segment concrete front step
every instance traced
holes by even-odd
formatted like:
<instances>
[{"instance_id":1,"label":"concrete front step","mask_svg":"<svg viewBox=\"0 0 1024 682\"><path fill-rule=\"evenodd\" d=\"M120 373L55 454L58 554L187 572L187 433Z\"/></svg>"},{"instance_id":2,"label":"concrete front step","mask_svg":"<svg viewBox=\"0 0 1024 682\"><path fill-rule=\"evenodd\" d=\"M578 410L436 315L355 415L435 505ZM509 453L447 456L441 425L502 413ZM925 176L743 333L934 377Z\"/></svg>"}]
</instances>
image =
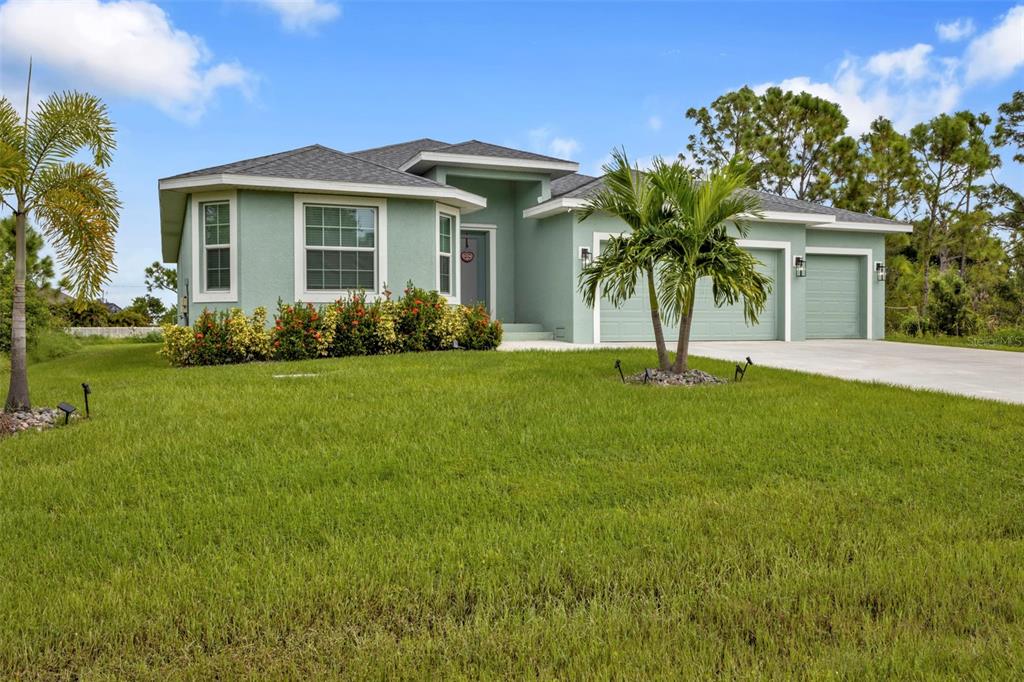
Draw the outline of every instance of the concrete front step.
<instances>
[{"instance_id":1,"label":"concrete front step","mask_svg":"<svg viewBox=\"0 0 1024 682\"><path fill-rule=\"evenodd\" d=\"M535 323L506 323L502 323L503 330L507 333L536 332L541 332L545 331L543 325Z\"/></svg>"},{"instance_id":2,"label":"concrete front step","mask_svg":"<svg viewBox=\"0 0 1024 682\"><path fill-rule=\"evenodd\" d=\"M544 341L553 340L553 333L544 331L523 331L509 332L507 326L503 326L503 332L502 341Z\"/></svg>"}]
</instances>

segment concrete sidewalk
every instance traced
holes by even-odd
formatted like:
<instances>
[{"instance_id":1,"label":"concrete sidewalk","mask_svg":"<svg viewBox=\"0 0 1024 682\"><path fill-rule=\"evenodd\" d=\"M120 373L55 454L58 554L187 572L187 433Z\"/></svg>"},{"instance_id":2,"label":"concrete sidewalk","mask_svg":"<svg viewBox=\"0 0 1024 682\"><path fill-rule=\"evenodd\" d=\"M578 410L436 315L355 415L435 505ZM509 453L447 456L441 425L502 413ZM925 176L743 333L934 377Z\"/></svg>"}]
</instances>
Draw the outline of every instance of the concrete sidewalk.
<instances>
[{"instance_id":1,"label":"concrete sidewalk","mask_svg":"<svg viewBox=\"0 0 1024 682\"><path fill-rule=\"evenodd\" d=\"M826 375L844 379L879 382L919 389L931 389L956 394L1020 404L1024 404L1024 353L867 340L816 340L788 343L778 341L692 342L692 355L739 362L749 355L755 364ZM499 349L505 351L528 350L591 350L597 348L654 348L654 343L572 344L554 341L503 342Z\"/></svg>"}]
</instances>

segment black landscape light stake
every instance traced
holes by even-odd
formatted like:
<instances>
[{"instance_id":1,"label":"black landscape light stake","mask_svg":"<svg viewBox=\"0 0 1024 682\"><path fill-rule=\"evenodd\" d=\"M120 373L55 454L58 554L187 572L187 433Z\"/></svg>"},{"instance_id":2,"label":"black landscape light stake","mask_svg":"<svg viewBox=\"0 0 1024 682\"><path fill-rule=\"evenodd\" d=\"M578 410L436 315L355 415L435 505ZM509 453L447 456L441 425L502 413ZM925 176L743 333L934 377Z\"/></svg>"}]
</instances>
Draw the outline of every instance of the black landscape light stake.
<instances>
[{"instance_id":1,"label":"black landscape light stake","mask_svg":"<svg viewBox=\"0 0 1024 682\"><path fill-rule=\"evenodd\" d=\"M89 418L90 414L89 401L89 396L91 393L91 389L88 383L83 382L81 385L83 389L85 406L86 413L86 417Z\"/></svg>"},{"instance_id":2,"label":"black landscape light stake","mask_svg":"<svg viewBox=\"0 0 1024 682\"><path fill-rule=\"evenodd\" d=\"M76 408L72 405L65 402L60 402L57 407L65 414L65 425L67 425L69 421L70 415L76 411Z\"/></svg>"},{"instance_id":3,"label":"black landscape light stake","mask_svg":"<svg viewBox=\"0 0 1024 682\"><path fill-rule=\"evenodd\" d=\"M620 375L621 380L622 378L622 383L626 383L625 380L623 372L621 366L621 362L618 358L615 362L615 369L617 369Z\"/></svg>"},{"instance_id":4,"label":"black landscape light stake","mask_svg":"<svg viewBox=\"0 0 1024 682\"><path fill-rule=\"evenodd\" d=\"M742 380L748 367L754 364L749 356L745 358L746 364L741 367L738 363L735 367L734 381L737 382L743 381Z\"/></svg>"},{"instance_id":5,"label":"black landscape light stake","mask_svg":"<svg viewBox=\"0 0 1024 682\"><path fill-rule=\"evenodd\" d=\"M647 384L652 377L649 368L645 368L644 373L644 379L642 383Z\"/></svg>"}]
</instances>

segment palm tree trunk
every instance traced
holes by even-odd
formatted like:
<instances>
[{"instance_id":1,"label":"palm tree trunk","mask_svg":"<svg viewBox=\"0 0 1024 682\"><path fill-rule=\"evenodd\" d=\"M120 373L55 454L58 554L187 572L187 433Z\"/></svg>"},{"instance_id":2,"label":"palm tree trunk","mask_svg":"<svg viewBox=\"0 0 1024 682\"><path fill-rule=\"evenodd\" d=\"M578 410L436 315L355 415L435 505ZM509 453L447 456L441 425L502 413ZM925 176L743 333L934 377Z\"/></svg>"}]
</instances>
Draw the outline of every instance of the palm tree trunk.
<instances>
[{"instance_id":1,"label":"palm tree trunk","mask_svg":"<svg viewBox=\"0 0 1024 682\"><path fill-rule=\"evenodd\" d=\"M691 291L686 304L686 311L680 320L680 325L675 360L671 371L678 374L688 370L688 357L690 337L694 304L694 286Z\"/></svg>"},{"instance_id":2,"label":"palm tree trunk","mask_svg":"<svg viewBox=\"0 0 1024 682\"><path fill-rule=\"evenodd\" d=\"M652 322L657 350L659 369L666 371L670 369L670 362L664 335L655 285L653 268L647 269L647 282Z\"/></svg>"},{"instance_id":3,"label":"palm tree trunk","mask_svg":"<svg viewBox=\"0 0 1024 682\"><path fill-rule=\"evenodd\" d=\"M16 216L14 289L12 317L11 371L9 389L4 410L8 412L30 409L27 364L26 310L25 305L26 277L26 217L21 202Z\"/></svg>"}]
</instances>

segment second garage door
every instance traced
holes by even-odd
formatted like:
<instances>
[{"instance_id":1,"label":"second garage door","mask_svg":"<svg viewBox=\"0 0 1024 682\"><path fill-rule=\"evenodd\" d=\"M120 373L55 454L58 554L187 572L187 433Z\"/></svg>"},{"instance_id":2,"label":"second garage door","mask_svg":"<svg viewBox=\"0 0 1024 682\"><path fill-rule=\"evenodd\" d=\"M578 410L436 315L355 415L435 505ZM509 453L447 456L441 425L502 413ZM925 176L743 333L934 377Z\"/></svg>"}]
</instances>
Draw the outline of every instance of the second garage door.
<instances>
[{"instance_id":1,"label":"second garage door","mask_svg":"<svg viewBox=\"0 0 1024 682\"><path fill-rule=\"evenodd\" d=\"M863 257L844 255L808 254L807 259L806 296L806 339L852 338L865 338L865 320L864 287L865 267Z\"/></svg>"},{"instance_id":2,"label":"second garage door","mask_svg":"<svg viewBox=\"0 0 1024 682\"><path fill-rule=\"evenodd\" d=\"M777 304L783 298L777 283L781 258L778 250L751 250L752 254L763 264L758 268L773 279L773 289L756 325L748 326L745 322L741 305L716 307L712 299L710 282L705 278L698 285L691 336L692 340L772 340L782 338L779 332L783 318ZM652 341L653 337L647 295L646 286L638 286L639 294L616 309L606 299L601 302L600 321L601 342L629 341ZM666 328L665 335L671 347L674 343L678 333L676 328Z\"/></svg>"}]
</instances>

